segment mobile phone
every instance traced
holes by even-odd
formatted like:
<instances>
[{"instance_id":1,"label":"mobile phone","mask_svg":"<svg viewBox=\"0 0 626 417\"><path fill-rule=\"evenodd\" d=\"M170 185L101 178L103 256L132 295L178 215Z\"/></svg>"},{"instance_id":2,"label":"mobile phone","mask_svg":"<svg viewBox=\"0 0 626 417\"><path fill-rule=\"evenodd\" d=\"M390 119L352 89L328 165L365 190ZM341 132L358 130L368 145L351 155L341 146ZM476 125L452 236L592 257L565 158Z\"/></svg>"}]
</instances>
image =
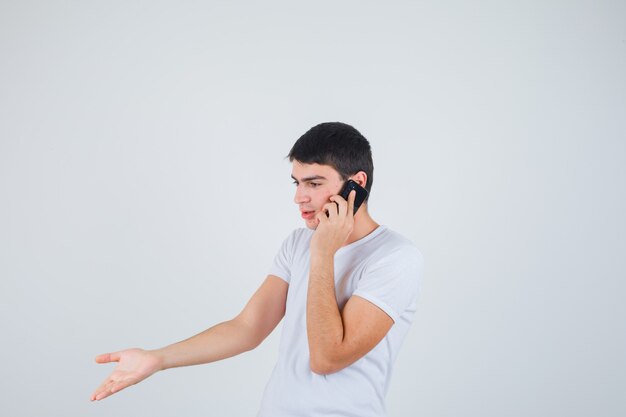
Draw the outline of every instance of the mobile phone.
<instances>
[{"instance_id":1,"label":"mobile phone","mask_svg":"<svg viewBox=\"0 0 626 417\"><path fill-rule=\"evenodd\" d=\"M368 191L353 180L348 180L344 185L339 194L343 198L347 201L349 195L352 190L356 190L356 194L354 204L354 213L355 215L361 205L366 199L368 195Z\"/></svg>"}]
</instances>

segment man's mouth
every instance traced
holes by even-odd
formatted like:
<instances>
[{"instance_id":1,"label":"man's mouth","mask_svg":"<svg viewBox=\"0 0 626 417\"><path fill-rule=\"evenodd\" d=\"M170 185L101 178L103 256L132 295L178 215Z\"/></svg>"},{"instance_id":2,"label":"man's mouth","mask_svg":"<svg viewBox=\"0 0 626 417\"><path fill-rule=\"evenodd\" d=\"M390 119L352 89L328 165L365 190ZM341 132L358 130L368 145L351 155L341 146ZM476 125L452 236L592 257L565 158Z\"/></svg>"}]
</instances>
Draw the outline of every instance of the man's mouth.
<instances>
[{"instance_id":1,"label":"man's mouth","mask_svg":"<svg viewBox=\"0 0 626 417\"><path fill-rule=\"evenodd\" d=\"M315 213L317 213L313 210L314 211L301 211L301 215L303 219L308 220L309 220L315 217Z\"/></svg>"}]
</instances>

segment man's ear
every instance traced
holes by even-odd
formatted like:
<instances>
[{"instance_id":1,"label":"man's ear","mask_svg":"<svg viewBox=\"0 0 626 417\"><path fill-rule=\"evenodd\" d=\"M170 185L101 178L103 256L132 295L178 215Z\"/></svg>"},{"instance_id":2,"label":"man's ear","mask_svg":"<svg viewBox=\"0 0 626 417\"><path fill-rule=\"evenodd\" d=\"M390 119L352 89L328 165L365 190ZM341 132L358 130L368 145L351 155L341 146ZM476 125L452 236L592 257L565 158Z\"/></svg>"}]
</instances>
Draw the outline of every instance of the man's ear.
<instances>
[{"instance_id":1,"label":"man's ear","mask_svg":"<svg viewBox=\"0 0 626 417\"><path fill-rule=\"evenodd\" d=\"M357 183L362 187L366 187L365 186L367 182L367 174L363 171L359 171L350 178Z\"/></svg>"}]
</instances>

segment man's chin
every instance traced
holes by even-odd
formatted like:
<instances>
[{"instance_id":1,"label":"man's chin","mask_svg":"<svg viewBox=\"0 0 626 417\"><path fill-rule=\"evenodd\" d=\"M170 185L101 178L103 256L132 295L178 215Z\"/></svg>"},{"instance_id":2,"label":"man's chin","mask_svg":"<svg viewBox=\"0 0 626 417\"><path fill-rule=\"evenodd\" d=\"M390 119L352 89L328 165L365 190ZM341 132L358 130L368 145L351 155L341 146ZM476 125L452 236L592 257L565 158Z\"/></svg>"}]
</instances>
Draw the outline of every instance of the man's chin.
<instances>
[{"instance_id":1,"label":"man's chin","mask_svg":"<svg viewBox=\"0 0 626 417\"><path fill-rule=\"evenodd\" d=\"M315 219L310 219L312 220L305 220L306 227L312 230L316 230L318 223Z\"/></svg>"}]
</instances>

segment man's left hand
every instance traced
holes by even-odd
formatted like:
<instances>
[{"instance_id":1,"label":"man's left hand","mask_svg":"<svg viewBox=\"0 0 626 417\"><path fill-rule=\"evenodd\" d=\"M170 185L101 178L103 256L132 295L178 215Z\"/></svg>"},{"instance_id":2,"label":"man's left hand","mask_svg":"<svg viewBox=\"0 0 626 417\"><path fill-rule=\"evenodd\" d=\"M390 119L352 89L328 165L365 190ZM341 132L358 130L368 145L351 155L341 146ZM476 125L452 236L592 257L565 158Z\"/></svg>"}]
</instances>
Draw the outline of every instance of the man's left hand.
<instances>
[{"instance_id":1,"label":"man's left hand","mask_svg":"<svg viewBox=\"0 0 626 417\"><path fill-rule=\"evenodd\" d=\"M354 227L354 216L353 211L356 192L354 190L349 193L348 202L339 195L330 196L330 202L324 205L323 210L316 215L318 225L311 241L311 256L324 255L330 255L334 256L338 249L342 247L352 232Z\"/></svg>"}]
</instances>

